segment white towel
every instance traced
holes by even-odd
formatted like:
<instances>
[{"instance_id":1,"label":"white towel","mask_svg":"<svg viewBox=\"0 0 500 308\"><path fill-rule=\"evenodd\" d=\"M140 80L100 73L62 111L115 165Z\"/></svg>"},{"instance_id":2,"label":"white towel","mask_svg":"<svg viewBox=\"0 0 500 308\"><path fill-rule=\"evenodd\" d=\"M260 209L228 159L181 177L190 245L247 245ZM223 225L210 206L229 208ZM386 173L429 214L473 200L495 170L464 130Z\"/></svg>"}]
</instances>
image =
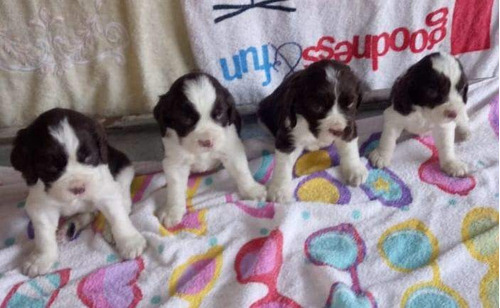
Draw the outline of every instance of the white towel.
<instances>
[{"instance_id":1,"label":"white towel","mask_svg":"<svg viewBox=\"0 0 500 308\"><path fill-rule=\"evenodd\" d=\"M182 2L195 60L199 68L216 76L234 94L240 110L245 113L254 111L257 103L276 88L287 75L320 59L334 59L347 62L372 90L390 88L398 75L427 54L437 51L448 51L458 56L464 64L466 72L471 79L498 76L498 0L452 0L430 1L370 0L328 0L306 1L284 0L241 0L237 1L221 0L186 0Z\"/></svg>"}]
</instances>

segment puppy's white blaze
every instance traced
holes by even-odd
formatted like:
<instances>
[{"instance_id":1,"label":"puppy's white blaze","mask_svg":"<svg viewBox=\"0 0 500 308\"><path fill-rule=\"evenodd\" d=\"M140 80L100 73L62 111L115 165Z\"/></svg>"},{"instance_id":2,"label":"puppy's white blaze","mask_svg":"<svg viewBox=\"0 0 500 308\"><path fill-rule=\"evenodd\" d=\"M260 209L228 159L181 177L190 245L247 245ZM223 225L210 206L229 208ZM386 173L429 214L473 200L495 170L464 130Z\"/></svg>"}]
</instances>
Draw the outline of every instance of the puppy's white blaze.
<instances>
[{"instance_id":1,"label":"puppy's white blaze","mask_svg":"<svg viewBox=\"0 0 500 308\"><path fill-rule=\"evenodd\" d=\"M460 79L462 73L458 61L454 57L446 53L440 53L440 57L432 57L432 63L433 69L438 72L443 74L449 78L452 85L454 85L458 83Z\"/></svg>"},{"instance_id":2,"label":"puppy's white blaze","mask_svg":"<svg viewBox=\"0 0 500 308\"><path fill-rule=\"evenodd\" d=\"M326 74L326 78L330 83L335 84L336 84L338 79L337 76L338 73L334 68L330 67L326 67L325 70Z\"/></svg>"},{"instance_id":3,"label":"puppy's white blaze","mask_svg":"<svg viewBox=\"0 0 500 308\"><path fill-rule=\"evenodd\" d=\"M326 75L326 79L334 86L335 100L332 109L328 113L325 119L321 121L324 125L328 126L326 129L330 128L329 126L333 126L337 126L342 129L345 127L346 123L345 117L339 109L338 99L339 93L338 71L331 67L326 67L325 69Z\"/></svg>"},{"instance_id":4,"label":"puppy's white blaze","mask_svg":"<svg viewBox=\"0 0 500 308\"><path fill-rule=\"evenodd\" d=\"M341 115L340 111L339 111L337 99L336 100L334 104L327 115L327 117L334 116L336 116Z\"/></svg>"},{"instance_id":5,"label":"puppy's white blaze","mask_svg":"<svg viewBox=\"0 0 500 308\"><path fill-rule=\"evenodd\" d=\"M49 127L49 132L65 149L67 153L71 158L75 157L79 146L79 140L74 131L72 127L68 122L67 118L65 118L56 126Z\"/></svg>"},{"instance_id":6,"label":"puppy's white blaze","mask_svg":"<svg viewBox=\"0 0 500 308\"><path fill-rule=\"evenodd\" d=\"M193 103L202 117L209 117L213 105L216 99L216 90L207 76L201 76L195 79L185 81L183 90L185 94L189 101Z\"/></svg>"},{"instance_id":7,"label":"puppy's white blaze","mask_svg":"<svg viewBox=\"0 0 500 308\"><path fill-rule=\"evenodd\" d=\"M344 129L347 124L347 121L343 113L340 111L338 102L336 97L336 100L333 106L326 116L322 121L321 119L322 126L327 130L331 128L342 129Z\"/></svg>"}]
</instances>

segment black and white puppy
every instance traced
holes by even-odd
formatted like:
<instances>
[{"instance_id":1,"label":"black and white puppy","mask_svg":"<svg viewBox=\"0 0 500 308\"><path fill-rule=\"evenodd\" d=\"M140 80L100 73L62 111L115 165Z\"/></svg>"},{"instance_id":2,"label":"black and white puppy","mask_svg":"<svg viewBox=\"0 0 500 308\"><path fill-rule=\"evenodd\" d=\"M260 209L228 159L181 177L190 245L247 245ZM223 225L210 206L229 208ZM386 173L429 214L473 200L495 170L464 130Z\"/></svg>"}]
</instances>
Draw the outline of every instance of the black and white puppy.
<instances>
[{"instance_id":1,"label":"black and white puppy","mask_svg":"<svg viewBox=\"0 0 500 308\"><path fill-rule=\"evenodd\" d=\"M166 94L161 96L159 101L154 109L154 116L158 123L161 131L165 155L163 166L166 178L167 186L166 204L158 210L157 214L161 223L167 227L171 227L179 223L186 211L186 192L189 172L204 172L216 168L221 162L236 182L241 197L249 199L264 200L266 194L265 187L255 181L250 172L244 148L239 136L241 125L241 119L235 107L234 100L229 91L225 88L213 77L204 73L189 73L176 80Z\"/></svg>"},{"instance_id":2,"label":"black and white puppy","mask_svg":"<svg viewBox=\"0 0 500 308\"><path fill-rule=\"evenodd\" d=\"M259 120L266 126L275 137L276 152L275 157L276 162L274 172L268 190L268 200L278 202L288 202L292 200L292 173L293 167L298 157L304 149L313 151L329 145L335 143L341 159L340 169L346 183L353 186L358 186L367 179L367 169L360 160L355 119L356 111L361 99L360 81L347 65L331 60L323 60L312 64L302 71L296 72L284 80L282 84L269 96L260 103L258 111Z\"/></svg>"},{"instance_id":3,"label":"black and white puppy","mask_svg":"<svg viewBox=\"0 0 500 308\"><path fill-rule=\"evenodd\" d=\"M440 52L428 55L408 69L405 73L396 80L391 92L391 106L384 111L384 124L383 131L378 148L371 152L369 157L371 162L375 167L382 168L390 164L396 144L396 140L404 130L414 134L422 134L431 130L439 153L440 168L446 173L451 176L461 177L467 175L467 165L457 158L454 151L454 140L466 140L470 135L469 122L465 106L467 99L468 83L460 62L449 54Z\"/></svg>"},{"instance_id":4,"label":"black and white puppy","mask_svg":"<svg viewBox=\"0 0 500 308\"><path fill-rule=\"evenodd\" d=\"M100 210L110 224L117 248L122 257L129 259L139 256L146 247L146 241L131 223L129 216L131 209L130 186L135 171L125 154L108 145L104 130L97 122L75 111L56 108L42 114L28 127L19 131L14 141L14 147L11 154L11 162L14 168L21 172L29 187L29 192L26 202L26 210L32 222L35 234L35 247L22 266L23 273L32 276L47 273L58 258L58 249L56 239L56 232L60 217Z\"/></svg>"}]
</instances>

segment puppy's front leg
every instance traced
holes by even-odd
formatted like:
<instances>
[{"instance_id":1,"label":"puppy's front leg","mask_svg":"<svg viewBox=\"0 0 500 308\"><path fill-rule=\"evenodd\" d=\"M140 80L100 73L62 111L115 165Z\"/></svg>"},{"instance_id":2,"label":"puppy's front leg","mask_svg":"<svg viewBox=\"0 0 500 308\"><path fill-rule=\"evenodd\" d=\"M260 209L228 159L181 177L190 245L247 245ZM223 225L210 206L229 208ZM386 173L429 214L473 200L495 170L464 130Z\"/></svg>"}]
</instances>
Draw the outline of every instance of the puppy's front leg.
<instances>
[{"instance_id":1,"label":"puppy's front leg","mask_svg":"<svg viewBox=\"0 0 500 308\"><path fill-rule=\"evenodd\" d=\"M378 147L372 151L369 155L369 159L372 165L377 168L382 168L387 167L390 165L394 151L396 146L396 142L400 135L402 131L402 129L387 121L384 122L384 126Z\"/></svg>"},{"instance_id":2,"label":"puppy's front leg","mask_svg":"<svg viewBox=\"0 0 500 308\"><path fill-rule=\"evenodd\" d=\"M340 170L345 181L349 185L354 186L358 186L366 181L368 173L367 169L360 159L358 147L358 138L355 138L349 141L345 141L341 139L337 139L335 143L339 152L340 158Z\"/></svg>"},{"instance_id":3,"label":"puppy's front leg","mask_svg":"<svg viewBox=\"0 0 500 308\"><path fill-rule=\"evenodd\" d=\"M231 148L220 158L224 166L236 182L238 187L239 193L242 198L247 199L263 201L266 197L266 190L264 186L256 182L251 173L249 168L248 163L244 149L244 147L240 139L236 137L237 138L232 138L232 142L229 143Z\"/></svg>"},{"instance_id":4,"label":"puppy's front leg","mask_svg":"<svg viewBox=\"0 0 500 308\"><path fill-rule=\"evenodd\" d=\"M457 124L455 132L455 141L457 142L461 142L465 141L469 139L471 134L469 126L469 119L467 114L465 110L458 117L456 122Z\"/></svg>"},{"instance_id":5,"label":"puppy's front leg","mask_svg":"<svg viewBox=\"0 0 500 308\"><path fill-rule=\"evenodd\" d=\"M38 209L28 198L26 208L29 216L33 225L35 237L34 241L35 247L23 264L22 269L23 273L31 277L42 275L48 273L54 263L58 258L58 250L56 238L56 234L59 218L59 213L51 209Z\"/></svg>"},{"instance_id":6,"label":"puppy's front leg","mask_svg":"<svg viewBox=\"0 0 500 308\"><path fill-rule=\"evenodd\" d=\"M292 183L292 176L293 168L297 159L302 152L302 148L296 148L290 153L282 152L276 148L275 157L275 165L273 175L268 190L267 198L269 201L281 203L288 203L293 200Z\"/></svg>"},{"instance_id":7,"label":"puppy's front leg","mask_svg":"<svg viewBox=\"0 0 500 308\"><path fill-rule=\"evenodd\" d=\"M441 170L451 176L458 177L463 177L467 175L468 170L467 165L458 159L455 155L454 147L455 131L456 125L452 122L441 126L436 127L433 131L433 135L436 146L438 150L439 155L439 159Z\"/></svg>"},{"instance_id":8,"label":"puppy's front leg","mask_svg":"<svg viewBox=\"0 0 500 308\"><path fill-rule=\"evenodd\" d=\"M103 214L110 225L113 236L116 243L119 254L126 259L132 259L140 256L146 247L146 241L142 235L138 231L131 222L127 208L125 204L123 204L123 196L117 183L112 192L109 192L107 196L101 199L95 201L95 205Z\"/></svg>"},{"instance_id":9,"label":"puppy's front leg","mask_svg":"<svg viewBox=\"0 0 500 308\"><path fill-rule=\"evenodd\" d=\"M163 167L166 178L166 201L165 205L157 210L157 215L161 223L167 228L172 227L180 223L187 210L186 205L186 191L190 169L189 165L181 163L174 163L166 157L163 161Z\"/></svg>"}]
</instances>

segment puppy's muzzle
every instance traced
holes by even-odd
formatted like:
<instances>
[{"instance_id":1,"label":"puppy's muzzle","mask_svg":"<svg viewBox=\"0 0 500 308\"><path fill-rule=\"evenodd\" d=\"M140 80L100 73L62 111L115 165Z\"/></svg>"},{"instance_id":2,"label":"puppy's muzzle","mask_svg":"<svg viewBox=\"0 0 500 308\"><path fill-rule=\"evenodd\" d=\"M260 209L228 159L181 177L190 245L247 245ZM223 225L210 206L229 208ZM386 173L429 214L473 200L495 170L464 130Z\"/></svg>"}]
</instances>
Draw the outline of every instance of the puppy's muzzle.
<instances>
[{"instance_id":1,"label":"puppy's muzzle","mask_svg":"<svg viewBox=\"0 0 500 308\"><path fill-rule=\"evenodd\" d=\"M84 194L86 189L85 190L85 186L81 185L82 186L75 186L70 188L69 191L73 194L77 196Z\"/></svg>"},{"instance_id":2,"label":"puppy's muzzle","mask_svg":"<svg viewBox=\"0 0 500 308\"><path fill-rule=\"evenodd\" d=\"M333 136L339 137L343 136L344 132L343 130L332 128L330 128L329 131Z\"/></svg>"},{"instance_id":3,"label":"puppy's muzzle","mask_svg":"<svg viewBox=\"0 0 500 308\"><path fill-rule=\"evenodd\" d=\"M445 110L444 113L445 117L446 117L450 119L455 119L457 116L457 112L453 110Z\"/></svg>"},{"instance_id":4,"label":"puppy's muzzle","mask_svg":"<svg viewBox=\"0 0 500 308\"><path fill-rule=\"evenodd\" d=\"M198 140L199 147L200 145L201 147L209 149L213 147L213 141L209 139L205 140Z\"/></svg>"}]
</instances>

